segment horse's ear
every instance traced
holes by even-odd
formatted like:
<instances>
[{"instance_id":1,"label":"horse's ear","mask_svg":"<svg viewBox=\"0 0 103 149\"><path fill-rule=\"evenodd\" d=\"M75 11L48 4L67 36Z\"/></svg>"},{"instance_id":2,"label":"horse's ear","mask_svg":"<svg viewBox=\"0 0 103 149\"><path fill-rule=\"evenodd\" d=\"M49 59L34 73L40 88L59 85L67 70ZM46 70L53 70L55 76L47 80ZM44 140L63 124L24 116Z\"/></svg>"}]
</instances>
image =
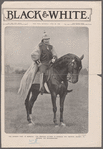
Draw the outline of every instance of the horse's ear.
<instances>
[{"instance_id":1,"label":"horse's ear","mask_svg":"<svg viewBox=\"0 0 103 149\"><path fill-rule=\"evenodd\" d=\"M80 58L81 61L84 57L84 56L83 54Z\"/></svg>"}]
</instances>

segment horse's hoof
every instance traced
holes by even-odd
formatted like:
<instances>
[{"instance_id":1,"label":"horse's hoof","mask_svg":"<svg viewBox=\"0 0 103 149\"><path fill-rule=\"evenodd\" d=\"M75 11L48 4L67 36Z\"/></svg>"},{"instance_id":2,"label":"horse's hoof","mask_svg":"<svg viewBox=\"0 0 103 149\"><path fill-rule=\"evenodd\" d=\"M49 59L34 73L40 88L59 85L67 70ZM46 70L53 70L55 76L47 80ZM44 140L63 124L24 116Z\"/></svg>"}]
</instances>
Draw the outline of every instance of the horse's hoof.
<instances>
[{"instance_id":1,"label":"horse's hoof","mask_svg":"<svg viewBox=\"0 0 103 149\"><path fill-rule=\"evenodd\" d=\"M33 123L30 123L27 125L32 126L33 126Z\"/></svg>"},{"instance_id":2,"label":"horse's hoof","mask_svg":"<svg viewBox=\"0 0 103 149\"><path fill-rule=\"evenodd\" d=\"M28 125L30 126L35 125L33 121L30 121Z\"/></svg>"},{"instance_id":3,"label":"horse's hoof","mask_svg":"<svg viewBox=\"0 0 103 149\"><path fill-rule=\"evenodd\" d=\"M59 125L57 124L55 124L55 127L59 127Z\"/></svg>"},{"instance_id":4,"label":"horse's hoof","mask_svg":"<svg viewBox=\"0 0 103 149\"><path fill-rule=\"evenodd\" d=\"M36 124L31 120L31 122L34 126Z\"/></svg>"},{"instance_id":5,"label":"horse's hoof","mask_svg":"<svg viewBox=\"0 0 103 149\"><path fill-rule=\"evenodd\" d=\"M66 126L66 124L62 122L59 124L64 127Z\"/></svg>"},{"instance_id":6,"label":"horse's hoof","mask_svg":"<svg viewBox=\"0 0 103 149\"><path fill-rule=\"evenodd\" d=\"M55 124L55 127L59 127L58 123L57 122L53 123Z\"/></svg>"}]
</instances>

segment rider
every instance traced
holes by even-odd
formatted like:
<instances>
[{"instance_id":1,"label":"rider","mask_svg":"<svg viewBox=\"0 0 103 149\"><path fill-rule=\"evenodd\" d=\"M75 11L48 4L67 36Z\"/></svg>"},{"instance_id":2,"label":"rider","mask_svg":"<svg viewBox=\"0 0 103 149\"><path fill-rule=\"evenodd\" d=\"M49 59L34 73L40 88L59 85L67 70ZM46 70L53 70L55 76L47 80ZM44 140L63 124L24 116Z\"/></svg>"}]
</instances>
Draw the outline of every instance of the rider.
<instances>
[{"instance_id":1,"label":"rider","mask_svg":"<svg viewBox=\"0 0 103 149\"><path fill-rule=\"evenodd\" d=\"M49 43L50 39L46 33L47 32L44 32L41 42L39 44L37 49L32 52L31 56L33 61L35 61L35 62L38 66L40 73L40 91L42 95L44 91L44 89L43 76L45 72L48 68L49 66L49 64L50 60L53 64L57 58L57 55L52 45Z\"/></svg>"}]
</instances>

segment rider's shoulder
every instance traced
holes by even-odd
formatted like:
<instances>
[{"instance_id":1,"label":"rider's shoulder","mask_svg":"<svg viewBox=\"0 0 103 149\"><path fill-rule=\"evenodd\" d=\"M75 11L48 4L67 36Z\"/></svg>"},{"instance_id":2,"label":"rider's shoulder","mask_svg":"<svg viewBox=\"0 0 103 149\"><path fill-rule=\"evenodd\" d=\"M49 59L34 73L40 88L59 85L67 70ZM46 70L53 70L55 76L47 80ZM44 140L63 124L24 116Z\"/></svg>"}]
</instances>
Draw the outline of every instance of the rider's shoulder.
<instances>
[{"instance_id":1,"label":"rider's shoulder","mask_svg":"<svg viewBox=\"0 0 103 149\"><path fill-rule=\"evenodd\" d=\"M53 45L49 44L49 45L52 50L53 46Z\"/></svg>"},{"instance_id":2,"label":"rider's shoulder","mask_svg":"<svg viewBox=\"0 0 103 149\"><path fill-rule=\"evenodd\" d=\"M43 42L41 42L37 45L40 47L44 45Z\"/></svg>"},{"instance_id":3,"label":"rider's shoulder","mask_svg":"<svg viewBox=\"0 0 103 149\"><path fill-rule=\"evenodd\" d=\"M39 45L39 47L45 46L46 45L42 42L40 42ZM50 44L48 45L52 50L53 46L53 45Z\"/></svg>"},{"instance_id":4,"label":"rider's shoulder","mask_svg":"<svg viewBox=\"0 0 103 149\"><path fill-rule=\"evenodd\" d=\"M42 46L42 43L39 43L39 47Z\"/></svg>"}]
</instances>

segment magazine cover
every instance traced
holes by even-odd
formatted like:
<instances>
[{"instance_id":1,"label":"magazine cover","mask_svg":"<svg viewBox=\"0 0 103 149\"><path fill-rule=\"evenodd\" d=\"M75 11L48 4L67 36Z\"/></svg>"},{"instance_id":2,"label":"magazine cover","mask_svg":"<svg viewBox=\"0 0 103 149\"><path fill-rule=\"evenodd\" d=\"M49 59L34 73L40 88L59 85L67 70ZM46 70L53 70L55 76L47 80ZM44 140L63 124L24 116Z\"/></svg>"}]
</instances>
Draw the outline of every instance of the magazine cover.
<instances>
[{"instance_id":1,"label":"magazine cover","mask_svg":"<svg viewBox=\"0 0 103 149\"><path fill-rule=\"evenodd\" d=\"M61 1L53 2L46 2L39 1L29 2L13 2L3 2L1 11L2 23L2 45L1 49L2 57L1 87L2 85L1 112L1 147L9 148L12 147L42 147L101 147L101 78L97 75L102 73L101 71L101 36L101 7L102 5L100 1L92 1L60 2Z\"/></svg>"}]
</instances>

